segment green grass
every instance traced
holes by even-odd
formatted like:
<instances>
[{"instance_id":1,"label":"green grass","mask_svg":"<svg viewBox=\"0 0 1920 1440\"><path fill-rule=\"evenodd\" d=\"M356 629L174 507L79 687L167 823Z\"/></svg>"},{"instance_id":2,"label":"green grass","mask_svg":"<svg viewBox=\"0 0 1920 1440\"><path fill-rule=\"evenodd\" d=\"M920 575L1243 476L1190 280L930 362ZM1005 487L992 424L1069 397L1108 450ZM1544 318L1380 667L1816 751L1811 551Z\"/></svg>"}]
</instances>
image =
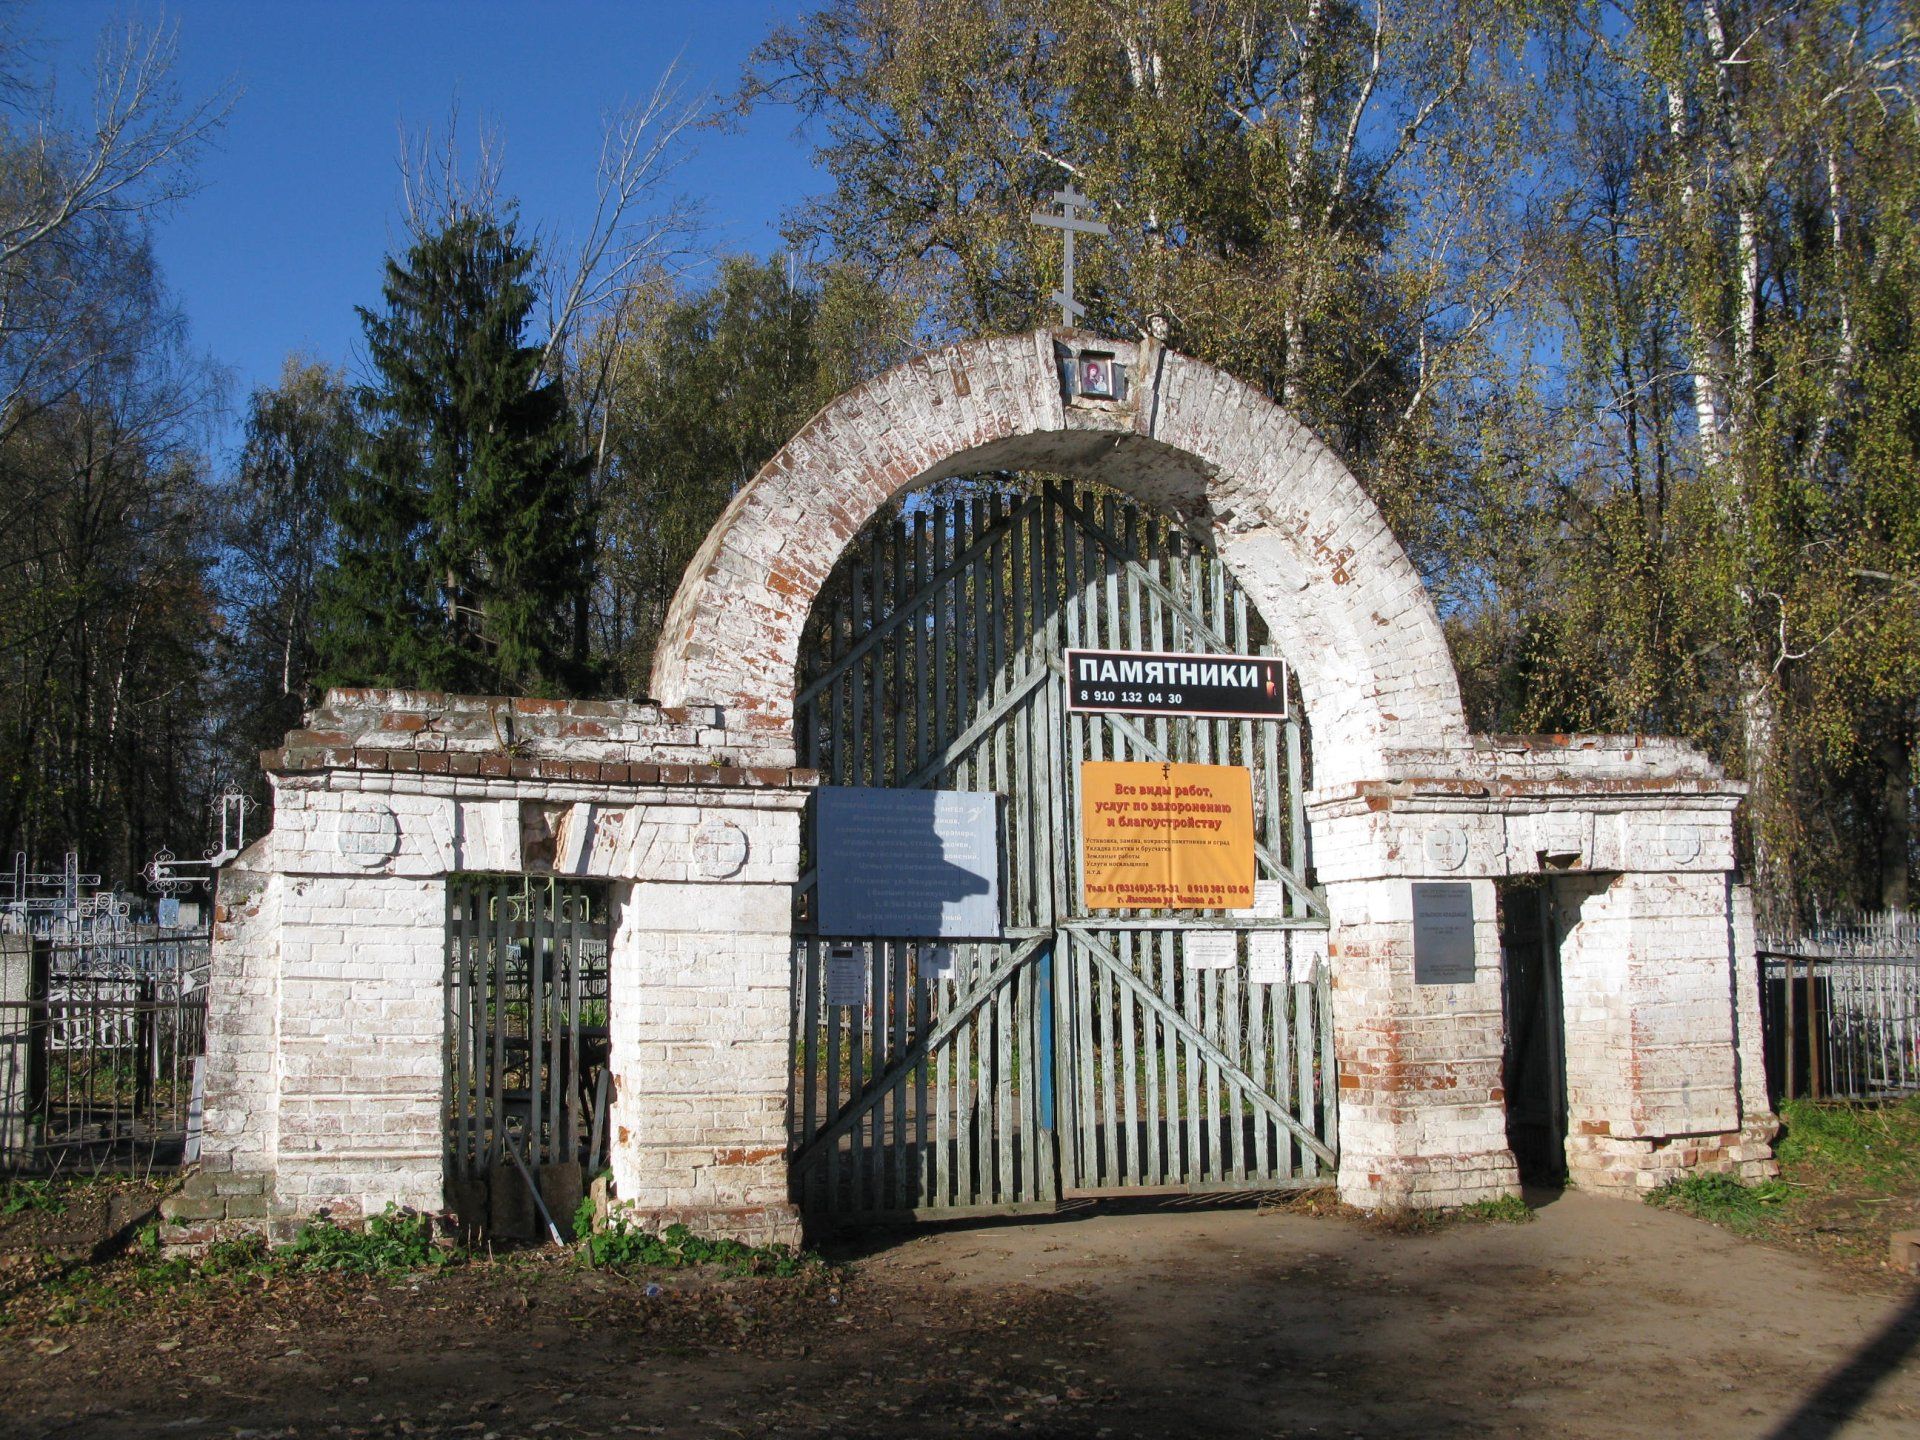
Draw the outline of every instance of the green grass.
<instances>
[{"instance_id":1,"label":"green grass","mask_svg":"<svg viewBox=\"0 0 1920 1440\"><path fill-rule=\"evenodd\" d=\"M1478 1201L1462 1207L1456 1213L1461 1220L1483 1223L1518 1224L1531 1222L1535 1218L1532 1209L1521 1197L1508 1195L1495 1199Z\"/></svg>"},{"instance_id":2,"label":"green grass","mask_svg":"<svg viewBox=\"0 0 1920 1440\"><path fill-rule=\"evenodd\" d=\"M1881 1106L1823 1104L1807 1101L1786 1102L1779 1108L1785 1131L1776 1144L1776 1153L1788 1178L1818 1193L1856 1192L1878 1196L1920 1188L1920 1096Z\"/></svg>"},{"instance_id":3,"label":"green grass","mask_svg":"<svg viewBox=\"0 0 1920 1440\"><path fill-rule=\"evenodd\" d=\"M1886 1201L1920 1194L1920 1097L1884 1104L1789 1101L1779 1107L1783 1128L1775 1144L1781 1179L1748 1184L1726 1175L1695 1174L1675 1179L1648 1195L1648 1203L1681 1211L1742 1233L1761 1233L1869 1256L1884 1247Z\"/></svg>"},{"instance_id":4,"label":"green grass","mask_svg":"<svg viewBox=\"0 0 1920 1440\"><path fill-rule=\"evenodd\" d=\"M1731 1176L1719 1174L1690 1174L1673 1179L1647 1196L1647 1203L1662 1208L1671 1208L1740 1232L1751 1231L1789 1198L1790 1191L1783 1182L1771 1180L1749 1185Z\"/></svg>"},{"instance_id":5,"label":"green grass","mask_svg":"<svg viewBox=\"0 0 1920 1440\"><path fill-rule=\"evenodd\" d=\"M0 1207L0 1215L12 1216L32 1212L58 1213L66 1209L65 1185L54 1180L16 1179L8 1181Z\"/></svg>"},{"instance_id":6,"label":"green grass","mask_svg":"<svg viewBox=\"0 0 1920 1440\"><path fill-rule=\"evenodd\" d=\"M213 1244L198 1258L162 1255L158 1225L145 1226L135 1237L124 1260L100 1268L85 1265L51 1271L35 1285L0 1304L0 1326L35 1313L47 1324L58 1326L104 1320L165 1299L189 1306L279 1277L334 1275L375 1277L458 1263L467 1253L435 1244L432 1217L391 1207L354 1229L324 1219L306 1225L291 1244L272 1250L263 1234L247 1233Z\"/></svg>"},{"instance_id":7,"label":"green grass","mask_svg":"<svg viewBox=\"0 0 1920 1440\"><path fill-rule=\"evenodd\" d=\"M276 1252L267 1253L263 1241L257 1243L250 1255L233 1257L237 1267L263 1263L281 1272L294 1274L330 1272L363 1275L378 1275L446 1264L458 1258L458 1253L435 1246L432 1217L388 1206L383 1214L369 1218L362 1228L348 1228L324 1219L305 1225L291 1244Z\"/></svg>"},{"instance_id":8,"label":"green grass","mask_svg":"<svg viewBox=\"0 0 1920 1440\"><path fill-rule=\"evenodd\" d=\"M1415 1206L1347 1212L1374 1229L1397 1235L1414 1235L1430 1233L1458 1224L1521 1224L1530 1222L1535 1218L1532 1208L1519 1196L1505 1196L1496 1199L1484 1200L1453 1208Z\"/></svg>"},{"instance_id":9,"label":"green grass","mask_svg":"<svg viewBox=\"0 0 1920 1440\"><path fill-rule=\"evenodd\" d=\"M731 1239L709 1239L695 1235L683 1224L673 1224L657 1236L617 1220L586 1236L581 1250L588 1263L597 1268L619 1271L647 1268L680 1268L712 1264L729 1276L755 1275L794 1276L823 1264L816 1255L781 1244L754 1247Z\"/></svg>"}]
</instances>

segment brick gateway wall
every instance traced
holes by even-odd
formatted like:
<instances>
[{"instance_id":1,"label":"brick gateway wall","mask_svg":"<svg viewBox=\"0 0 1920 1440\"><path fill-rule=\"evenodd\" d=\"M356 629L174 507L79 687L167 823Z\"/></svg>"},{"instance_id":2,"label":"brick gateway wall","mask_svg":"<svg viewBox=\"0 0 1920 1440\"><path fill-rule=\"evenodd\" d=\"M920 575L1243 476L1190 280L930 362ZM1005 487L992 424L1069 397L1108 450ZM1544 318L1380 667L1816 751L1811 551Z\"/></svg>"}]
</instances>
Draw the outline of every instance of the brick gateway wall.
<instances>
[{"instance_id":1,"label":"brick gateway wall","mask_svg":"<svg viewBox=\"0 0 1920 1440\"><path fill-rule=\"evenodd\" d=\"M226 1227L442 1202L440 1118L447 874L470 870L597 876L614 886L612 1162L620 1198L653 1224L675 1219L754 1239L793 1238L784 1156L791 901L808 773L793 769L792 713L798 642L816 593L864 523L899 492L954 474L1006 467L1101 479L1207 533L1297 672L1315 733L1309 841L1330 908L1343 1197L1356 1205L1453 1204L1512 1192L1517 1173L1504 1136L1502 978L1493 889L1499 877L1546 873L1587 876L1563 906L1571 1172L1576 1184L1630 1189L1696 1165L1755 1173L1771 1164L1749 925L1732 881L1732 816L1742 790L1687 748L1665 741L1471 736L1443 633L1417 573L1352 475L1309 432L1244 384L1162 347L1044 331L945 349L898 368L830 404L735 498L691 565L669 615L652 682L662 703L558 704L372 691L336 692L266 763L277 796L276 828L222 876L216 934L203 1173L175 1210L176 1238L200 1242ZM1413 984L1411 881L1468 880L1476 900L1476 978L1458 985ZM1062 380L1085 350L1115 355L1121 399L1077 397Z\"/></svg>"},{"instance_id":2,"label":"brick gateway wall","mask_svg":"<svg viewBox=\"0 0 1920 1440\"><path fill-rule=\"evenodd\" d=\"M1296 671L1313 727L1315 790L1309 802L1311 848L1331 909L1343 1197L1358 1205L1456 1203L1510 1192L1516 1183L1502 1095L1503 1016L1494 881L1546 873L1594 876L1566 927L1571 1169L1577 1184L1637 1188L1690 1165L1764 1171L1774 1126L1761 1081L1750 939L1732 886L1732 815L1743 791L1687 746L1656 740L1470 736L1448 648L1430 597L1376 507L1340 461L1307 430L1248 385L1148 340L1129 344L1077 332L1046 330L941 349L879 377L821 410L734 501L691 565L670 613L654 670L653 692L669 701L714 703L789 760L797 647L814 599L847 544L897 494L947 476L990 469L1040 470L1103 481L1171 514L1211 539ZM1417 986L1412 981L1411 880L1469 880L1479 918L1476 977L1471 985ZM1113 355L1122 383L1117 401L1076 396L1066 378L1087 351Z\"/></svg>"}]
</instances>

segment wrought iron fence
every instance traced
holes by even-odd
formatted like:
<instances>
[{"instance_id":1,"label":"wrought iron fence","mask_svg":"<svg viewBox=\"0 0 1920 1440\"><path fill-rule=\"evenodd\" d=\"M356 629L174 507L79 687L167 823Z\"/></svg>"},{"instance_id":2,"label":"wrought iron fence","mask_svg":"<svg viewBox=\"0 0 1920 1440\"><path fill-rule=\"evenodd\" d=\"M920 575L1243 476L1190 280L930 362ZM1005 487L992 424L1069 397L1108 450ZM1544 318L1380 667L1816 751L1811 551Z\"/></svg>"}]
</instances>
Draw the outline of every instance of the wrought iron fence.
<instances>
[{"instance_id":1,"label":"wrought iron fence","mask_svg":"<svg viewBox=\"0 0 1920 1440\"><path fill-rule=\"evenodd\" d=\"M1849 924L1826 924L1796 937L1763 937L1759 947L1768 1081L1774 1099L1813 1098L1871 1099L1920 1092L1920 919L1896 912Z\"/></svg>"},{"instance_id":2,"label":"wrought iron fence","mask_svg":"<svg viewBox=\"0 0 1920 1440\"><path fill-rule=\"evenodd\" d=\"M170 1167L187 1158L197 1131L199 1063L204 1053L209 946L206 931L169 932L145 927L77 938L0 935L0 1168L28 1171Z\"/></svg>"}]
</instances>

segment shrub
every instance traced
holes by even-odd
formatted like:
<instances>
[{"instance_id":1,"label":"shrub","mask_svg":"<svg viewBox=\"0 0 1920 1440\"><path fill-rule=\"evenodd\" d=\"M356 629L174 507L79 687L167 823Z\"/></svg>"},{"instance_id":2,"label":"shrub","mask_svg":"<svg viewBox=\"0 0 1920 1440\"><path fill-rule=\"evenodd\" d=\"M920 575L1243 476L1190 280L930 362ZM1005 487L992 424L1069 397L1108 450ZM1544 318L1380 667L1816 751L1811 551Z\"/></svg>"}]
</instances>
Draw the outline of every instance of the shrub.
<instances>
[{"instance_id":1,"label":"shrub","mask_svg":"<svg viewBox=\"0 0 1920 1440\"><path fill-rule=\"evenodd\" d=\"M707 1239L694 1234L683 1224L673 1224L657 1237L617 1219L586 1238L584 1249L588 1262L597 1267L618 1270L653 1267L678 1268L707 1264L721 1265L724 1274L792 1276L820 1263L815 1255L781 1244L755 1247L730 1239Z\"/></svg>"},{"instance_id":2,"label":"shrub","mask_svg":"<svg viewBox=\"0 0 1920 1440\"><path fill-rule=\"evenodd\" d=\"M305 1225L292 1243L272 1257L274 1265L291 1273L329 1272L368 1275L407 1270L448 1263L457 1255L434 1245L431 1217L391 1205L380 1215L371 1217L361 1229L351 1229L324 1218Z\"/></svg>"},{"instance_id":3,"label":"shrub","mask_svg":"<svg viewBox=\"0 0 1920 1440\"><path fill-rule=\"evenodd\" d=\"M1477 1201L1462 1207L1457 1213L1461 1219L1476 1222L1510 1224L1528 1223L1535 1218L1532 1209L1521 1197L1509 1195L1494 1199Z\"/></svg>"},{"instance_id":4,"label":"shrub","mask_svg":"<svg viewBox=\"0 0 1920 1440\"><path fill-rule=\"evenodd\" d=\"M1689 1174L1672 1179L1648 1195L1646 1202L1658 1207L1678 1209L1695 1217L1738 1229L1749 1229L1762 1218L1768 1207L1777 1205L1787 1196L1786 1188L1774 1180L1750 1186L1726 1174Z\"/></svg>"}]
</instances>

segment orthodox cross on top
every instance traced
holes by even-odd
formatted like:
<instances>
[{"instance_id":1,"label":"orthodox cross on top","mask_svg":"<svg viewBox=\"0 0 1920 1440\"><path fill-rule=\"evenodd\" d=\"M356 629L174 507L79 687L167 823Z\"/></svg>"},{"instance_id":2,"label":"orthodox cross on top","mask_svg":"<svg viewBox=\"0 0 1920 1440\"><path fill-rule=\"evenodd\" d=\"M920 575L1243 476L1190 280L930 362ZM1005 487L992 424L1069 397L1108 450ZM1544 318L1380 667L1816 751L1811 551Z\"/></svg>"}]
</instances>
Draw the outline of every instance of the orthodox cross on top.
<instances>
[{"instance_id":1,"label":"orthodox cross on top","mask_svg":"<svg viewBox=\"0 0 1920 1440\"><path fill-rule=\"evenodd\" d=\"M1050 198L1061 207L1057 215L1051 210L1036 210L1031 217L1034 224L1063 231L1065 239L1062 287L1050 297L1060 305L1063 325L1072 329L1084 314L1084 308L1074 299L1075 265L1075 232L1104 237L1110 233L1105 223L1085 218L1079 213L1087 208L1088 200L1070 182Z\"/></svg>"}]
</instances>

